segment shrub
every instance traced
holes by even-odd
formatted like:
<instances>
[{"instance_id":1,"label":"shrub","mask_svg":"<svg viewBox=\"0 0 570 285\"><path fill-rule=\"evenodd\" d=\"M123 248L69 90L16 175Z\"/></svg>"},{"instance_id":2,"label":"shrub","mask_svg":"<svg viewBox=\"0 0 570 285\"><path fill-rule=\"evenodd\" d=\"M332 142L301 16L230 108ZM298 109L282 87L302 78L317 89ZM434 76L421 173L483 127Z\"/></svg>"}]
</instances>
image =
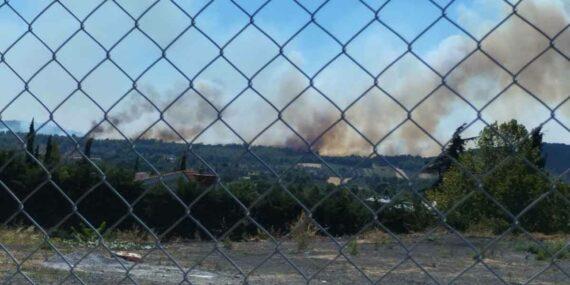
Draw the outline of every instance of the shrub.
<instances>
[{"instance_id":1,"label":"shrub","mask_svg":"<svg viewBox=\"0 0 570 285\"><path fill-rule=\"evenodd\" d=\"M563 240L556 241L548 241L543 243L543 247L533 243L527 247L526 251L535 255L537 260L546 260L551 259L554 255L558 253L555 259L563 259L570 258L570 248L566 247L565 249L566 244Z\"/></svg>"},{"instance_id":2,"label":"shrub","mask_svg":"<svg viewBox=\"0 0 570 285\"><path fill-rule=\"evenodd\" d=\"M349 242L347 246L348 252L349 254L353 256L357 256L359 254L358 243L356 238L355 238L350 241Z\"/></svg>"},{"instance_id":3,"label":"shrub","mask_svg":"<svg viewBox=\"0 0 570 285\"><path fill-rule=\"evenodd\" d=\"M317 230L315 226L311 223L310 219L306 216L305 212L302 212L294 223L292 223L290 227L291 231L291 237L296 244L298 251L305 251L309 247L311 240L316 236Z\"/></svg>"},{"instance_id":4,"label":"shrub","mask_svg":"<svg viewBox=\"0 0 570 285\"><path fill-rule=\"evenodd\" d=\"M79 229L73 228L72 229L73 233L72 235L75 241L79 243L92 244L98 244L99 239L99 235L101 235L102 236L106 228L106 222L103 222L94 230L84 225L80 225Z\"/></svg>"}]
</instances>

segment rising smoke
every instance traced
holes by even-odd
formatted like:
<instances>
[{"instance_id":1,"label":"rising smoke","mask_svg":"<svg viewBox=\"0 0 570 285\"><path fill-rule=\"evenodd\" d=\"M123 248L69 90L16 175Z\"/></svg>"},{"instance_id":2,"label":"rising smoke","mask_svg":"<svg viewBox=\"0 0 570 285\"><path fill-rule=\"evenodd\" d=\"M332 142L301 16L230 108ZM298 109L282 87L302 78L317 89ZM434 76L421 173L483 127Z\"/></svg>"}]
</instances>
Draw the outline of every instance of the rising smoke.
<instances>
[{"instance_id":1,"label":"rising smoke","mask_svg":"<svg viewBox=\"0 0 570 285\"><path fill-rule=\"evenodd\" d=\"M411 117L420 127L431 134L436 133L443 120L448 119L456 108L466 108L466 104L454 92L458 93L477 108L481 108L495 96L512 83L513 76L498 66L489 56L498 62L512 74L522 86L532 92L552 109L569 97L570 81L565 79L570 69L569 61L551 48L547 52L540 54L550 46L549 39L516 16L512 17L481 42L481 49L471 54L477 47L476 42L466 36L451 36L441 42L425 59L435 70L444 75L466 56L472 54L450 73L445 80L447 87L441 85L442 79L409 54L379 78L380 89L372 87L362 99L345 111L345 118L352 126L345 121L339 121L342 113L312 88L305 90L306 80L299 73L291 70L282 73L278 82L266 83L277 84L279 98L295 98L300 90L306 91L283 111L283 119L315 149L326 155L369 154L373 149L369 142L375 143L384 138L380 151L386 154L411 153L430 155L438 153L438 146L418 127L412 121L406 121L407 113L404 109L413 110ZM193 91L188 91L165 112L165 116L182 137L190 140L217 118L217 112ZM565 33L570 33L570 18L568 10L560 0L543 1L537 0L528 0L519 6L519 13L552 38L565 28ZM120 127L129 125L147 114L157 113L156 109L140 96L139 100L111 117L111 122ZM512 85L509 92L517 94L495 102L502 113L514 116L523 107L519 96L527 96L521 88ZM256 143L304 149L308 146L291 131L280 133L280 139L261 137ZM210 82L199 82L195 89L211 102L220 103L219 98L223 97L223 86L218 86ZM153 138L171 141L180 141L180 135L163 126L154 128L141 135L146 138ZM167 107L172 96L149 91L151 101ZM570 51L570 37L559 36L554 45L561 51ZM114 128L99 126L93 134L107 134ZM536 63L519 72L527 63L538 55ZM452 128L440 142L446 143L454 129ZM338 98L343 94L325 94L333 99ZM557 116L570 116L565 108ZM428 100L421 101L430 91L434 93ZM345 82L356 86L362 82ZM455 125L460 126L465 121L457 121ZM403 122L400 128L391 132L396 127ZM387 96L383 91L388 92L392 97Z\"/></svg>"},{"instance_id":2,"label":"rising smoke","mask_svg":"<svg viewBox=\"0 0 570 285\"><path fill-rule=\"evenodd\" d=\"M481 49L515 75L520 84L553 108L568 98L570 90L570 81L564 79L570 70L570 65L567 59L551 49L537 58L536 62L518 74L525 65L549 46L549 40L522 20L514 16L482 42ZM425 76L429 71L417 75L420 68L427 69L410 56L406 56L392 68L394 72L388 72L380 78L380 86L389 93L409 110L427 94L437 88L432 97L424 102L412 112L412 117L423 129L431 134L435 133L440 122L448 117L460 99L446 87L441 85L441 78L437 76ZM445 82L449 87L479 108L483 106L512 82L513 77L500 67L481 51L476 51L450 73ZM386 97L380 90L374 89L365 96L368 100L362 104L357 104L347 113L355 115L347 120L360 122L354 126L368 138L376 142L402 121L407 115L400 106L392 102L386 102ZM552 37L568 26L570 22L570 18L561 1L537 1L524 1L518 12ZM341 123L324 134L313 146L322 153L334 155L342 155L350 153L370 154L372 146L346 124ZM429 143L430 138L418 127L408 121L389 137L384 153L409 153L432 154L438 153L437 144ZM441 74L445 74L462 59L476 49L476 43L465 36L452 36L441 42L437 49L430 53L427 60L430 65ZM297 128L307 140L312 141L340 117L340 112L312 113L313 104L308 104L308 100L302 102L292 117L302 117ZM510 96L505 100L496 102L506 117L515 117L521 109L530 107L522 105L521 96L527 96L519 87L511 87L511 91L520 96ZM570 46L570 37L561 37L554 44L561 50L568 50ZM570 116L566 108L557 116ZM440 142L445 144L451 133ZM458 126L465 122L456 122Z\"/></svg>"},{"instance_id":3,"label":"rising smoke","mask_svg":"<svg viewBox=\"0 0 570 285\"><path fill-rule=\"evenodd\" d=\"M157 139L165 141L180 141L184 139L190 140L200 133L208 124L216 119L217 115L216 109L213 107L222 92L215 84L203 81L196 84L194 89L180 86L165 93L160 93L148 86L141 88L140 92L133 91L122 100L125 106L118 106L116 111L111 110L108 117L110 123L93 122L91 136L117 136L117 128L122 133L128 136L147 139ZM146 122L139 128L133 128L133 124L142 121ZM149 125L150 121L159 123ZM160 120L161 112L163 120ZM132 130L140 131L138 133Z\"/></svg>"}]
</instances>

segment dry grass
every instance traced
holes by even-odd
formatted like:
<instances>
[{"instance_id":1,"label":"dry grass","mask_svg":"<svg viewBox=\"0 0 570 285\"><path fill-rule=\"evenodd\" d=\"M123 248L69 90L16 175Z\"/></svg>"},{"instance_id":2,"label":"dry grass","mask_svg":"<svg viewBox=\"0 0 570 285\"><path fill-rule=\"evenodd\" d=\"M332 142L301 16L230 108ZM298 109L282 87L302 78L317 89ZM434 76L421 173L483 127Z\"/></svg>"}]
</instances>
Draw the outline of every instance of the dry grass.
<instances>
[{"instance_id":1,"label":"dry grass","mask_svg":"<svg viewBox=\"0 0 570 285\"><path fill-rule=\"evenodd\" d=\"M298 218L291 226L291 236L292 240L296 243L297 251L303 251L307 250L311 242L315 237L317 233L317 229L315 225L312 224L310 220L303 211Z\"/></svg>"},{"instance_id":2,"label":"dry grass","mask_svg":"<svg viewBox=\"0 0 570 285\"><path fill-rule=\"evenodd\" d=\"M0 243L6 246L15 245L21 246L34 245L39 245L44 239L43 234L36 230L31 226L29 227L22 227L10 228L0 227Z\"/></svg>"},{"instance_id":3,"label":"dry grass","mask_svg":"<svg viewBox=\"0 0 570 285\"><path fill-rule=\"evenodd\" d=\"M114 241L121 242L126 242L137 243L141 244L150 243L154 242L154 238L146 230L136 227L126 230L117 230L110 234L110 239Z\"/></svg>"},{"instance_id":4,"label":"dry grass","mask_svg":"<svg viewBox=\"0 0 570 285\"><path fill-rule=\"evenodd\" d=\"M414 258L438 278L449 278L473 263L472 250L463 244L451 233L446 234L434 233L435 241L426 240L425 234L416 233L396 236L407 244L421 243L419 250L414 252ZM368 274L380 276L405 255L390 235L378 229L371 229L350 242L344 251ZM506 254L486 254L485 262L499 268L505 273L504 277L514 283L526 280L524 274L544 267L551 257L526 242L530 241L519 234L507 237L498 244L498 251ZM334 259L338 254L338 249L332 242L320 237L308 218L301 215L293 226L295 234L288 237L292 240L284 242L283 248L304 246L306 251L300 252L287 251L287 256L304 270L315 270L322 264ZM168 253L184 267L190 267L199 263L198 269L213 272L219 272L230 275L235 274L234 268L222 255L216 254L202 260L216 244L209 242L186 241L179 244L169 241L164 243ZM229 253L230 257L246 271L256 267L260 259L274 252L274 247L271 241L250 242L246 240L239 242L233 241L230 245L233 249ZM36 254L22 266L22 271L39 283L58 283L70 273L66 271L51 271L41 266L43 261L43 253L50 257L56 253L48 249ZM19 256L25 256L33 246L20 246L24 243L30 243L37 241L36 245L43 241L41 234L25 228L13 228L0 231L2 242L16 243L10 246L9 250ZM360 284L359 274L345 271L348 262L339 260L329 265L330 270L325 270L321 277L331 284L339 283L346 284L351 283ZM284 260L276 258L270 260L256 272L255 278L267 282L287 273L290 267ZM423 277L421 270L409 263L404 265L394 272L394 280L400 278L401 282L388 284L406 284L415 280L419 284ZM136 243L144 242L149 240L144 231L132 229L113 233L112 238L125 242ZM122 277L118 275L89 272L80 277L89 284L114 284ZM154 251L144 259L145 265L173 266L170 258L159 251ZM548 251L560 250L562 244L553 241L568 242L567 236L536 236L547 243ZM480 284L480 275L485 277L486 268L480 267L470 272L462 284ZM16 266L10 262L1 262L7 260L0 250L0 276L13 273ZM543 284L563 284L555 281L565 277L561 272L547 272L543 280ZM87 250L86 245L72 242L65 254ZM471 238L476 246L483 246L488 243L488 238ZM566 266L570 263L569 255L559 255L561 266ZM142 253L148 250L140 247L133 252ZM58 249L67 244L55 242ZM140 280L141 284L153 282L147 280Z\"/></svg>"},{"instance_id":5,"label":"dry grass","mask_svg":"<svg viewBox=\"0 0 570 285\"><path fill-rule=\"evenodd\" d=\"M374 230L367 231L363 233L362 238L364 242L371 243L374 245L374 249L377 250L381 247L391 242L392 238L386 233L385 232L378 229L372 229Z\"/></svg>"}]
</instances>

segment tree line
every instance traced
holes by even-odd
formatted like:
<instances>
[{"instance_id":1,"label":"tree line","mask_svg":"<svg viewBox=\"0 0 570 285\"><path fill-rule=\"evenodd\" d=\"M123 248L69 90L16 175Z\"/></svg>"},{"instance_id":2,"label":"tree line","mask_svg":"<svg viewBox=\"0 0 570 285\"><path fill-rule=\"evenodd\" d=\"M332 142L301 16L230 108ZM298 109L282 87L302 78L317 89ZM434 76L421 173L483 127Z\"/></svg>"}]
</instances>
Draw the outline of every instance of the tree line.
<instances>
[{"instance_id":1,"label":"tree line","mask_svg":"<svg viewBox=\"0 0 570 285\"><path fill-rule=\"evenodd\" d=\"M249 180L239 179L210 186L180 179L173 184L144 185L132 179L139 166L138 159L132 167L123 167L103 162L95 165L90 160L92 146L98 142L91 139L87 140L82 150L83 158L74 160L63 159L57 141L50 136L43 146L36 142L33 121L26 137L25 151L0 150L0 225L9 226L37 224L51 233L64 235L73 229L85 226L85 221L96 227L102 223L117 229L147 228L164 237L208 238L210 234L237 239L259 233L257 223L275 235L286 234L304 210L299 202L311 210L311 219L332 235L354 234L377 221L386 228L397 233L421 231L438 224L445 218L446 223L460 230L485 230L500 233L515 224L533 232L553 233L570 231L569 186L544 171L545 158L542 151L542 131L538 128L529 132L515 120L502 124L494 124L484 129L474 140L476 147L467 149L465 145L468 139L461 136L464 126L457 129L444 153L425 168L438 174L439 179L432 186L402 183L388 195L376 187L364 188L356 183L336 186L317 181L302 169L291 170L280 180L269 177L255 177ZM180 159L177 168L185 170L188 158L185 153Z\"/></svg>"}]
</instances>

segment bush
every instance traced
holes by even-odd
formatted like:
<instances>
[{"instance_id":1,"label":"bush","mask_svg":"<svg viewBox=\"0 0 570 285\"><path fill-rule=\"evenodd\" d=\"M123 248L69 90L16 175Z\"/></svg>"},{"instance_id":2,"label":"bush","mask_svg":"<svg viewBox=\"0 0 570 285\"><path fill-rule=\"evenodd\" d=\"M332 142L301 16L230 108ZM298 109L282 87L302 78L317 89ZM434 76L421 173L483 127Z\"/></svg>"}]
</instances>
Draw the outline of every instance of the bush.
<instances>
[{"instance_id":1,"label":"bush","mask_svg":"<svg viewBox=\"0 0 570 285\"><path fill-rule=\"evenodd\" d=\"M348 253L353 256L357 256L359 254L358 243L356 239L352 239L347 245Z\"/></svg>"},{"instance_id":2,"label":"bush","mask_svg":"<svg viewBox=\"0 0 570 285\"><path fill-rule=\"evenodd\" d=\"M310 220L305 214L305 212L302 212L294 223L291 224L290 229L291 238L296 244L297 249L299 252L307 250L311 242L316 235L317 231L316 227L312 224Z\"/></svg>"},{"instance_id":3,"label":"bush","mask_svg":"<svg viewBox=\"0 0 570 285\"><path fill-rule=\"evenodd\" d=\"M537 260L548 260L557 254L556 259L566 259L570 258L570 248L566 247L566 242L562 240L556 240L552 241L547 241L543 242L541 246L535 243L526 242L521 244L518 244L516 248L520 251L524 251L533 254Z\"/></svg>"}]
</instances>

